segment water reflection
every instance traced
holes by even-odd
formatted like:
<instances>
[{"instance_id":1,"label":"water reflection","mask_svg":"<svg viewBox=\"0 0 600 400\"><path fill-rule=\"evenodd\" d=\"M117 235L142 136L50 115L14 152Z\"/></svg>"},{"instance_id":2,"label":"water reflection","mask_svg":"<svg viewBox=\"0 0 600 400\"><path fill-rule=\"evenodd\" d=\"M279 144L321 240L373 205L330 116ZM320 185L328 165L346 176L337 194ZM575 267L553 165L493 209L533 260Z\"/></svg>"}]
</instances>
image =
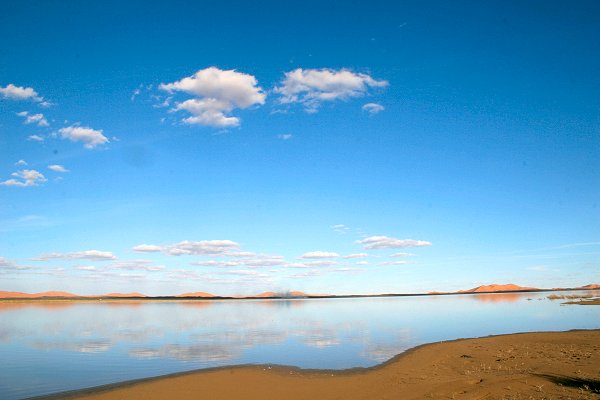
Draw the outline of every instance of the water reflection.
<instances>
[{"instance_id":1,"label":"water reflection","mask_svg":"<svg viewBox=\"0 0 600 400\"><path fill-rule=\"evenodd\" d=\"M27 308L40 308L50 310L62 309L71 307L75 305L75 303L67 301L0 301L0 313L5 311L9 311Z\"/></svg>"},{"instance_id":2,"label":"water reflection","mask_svg":"<svg viewBox=\"0 0 600 400\"><path fill-rule=\"evenodd\" d=\"M591 307L573 306L565 307L544 297L541 301L528 301L532 293L393 298L220 301L183 301L27 302L0 302L0 353L7 368L0 368L0 382L9 382L9 386L0 385L0 398L11 399L193 369L231 364L264 363L284 364L310 368L346 368L372 365L384 361L407 349L426 342L513 332L596 328L600 327L600 315ZM26 383L33 380L39 383L34 386Z\"/></svg>"},{"instance_id":3,"label":"water reflection","mask_svg":"<svg viewBox=\"0 0 600 400\"><path fill-rule=\"evenodd\" d=\"M409 328L403 328L393 334L390 340L379 342L371 342L367 343L364 349L360 354L373 361L382 362L387 361L401 352L408 350L416 345L417 341L413 331Z\"/></svg>"},{"instance_id":4,"label":"water reflection","mask_svg":"<svg viewBox=\"0 0 600 400\"><path fill-rule=\"evenodd\" d=\"M130 350L129 355L133 357L142 358L163 358L167 357L183 361L221 361L233 359L240 355L239 350L230 346L220 345L211 345L195 344L187 346L175 344L171 344L155 349L149 349L139 348Z\"/></svg>"},{"instance_id":5,"label":"water reflection","mask_svg":"<svg viewBox=\"0 0 600 400\"><path fill-rule=\"evenodd\" d=\"M31 343L31 347L35 349L46 350L58 350L85 353L96 353L108 351L112 344L110 341L104 340L91 340L89 341L35 341Z\"/></svg>"},{"instance_id":6,"label":"water reflection","mask_svg":"<svg viewBox=\"0 0 600 400\"><path fill-rule=\"evenodd\" d=\"M487 294L482 294L470 295L469 299L482 302L515 302L521 300L535 297L536 293L491 293Z\"/></svg>"}]
</instances>

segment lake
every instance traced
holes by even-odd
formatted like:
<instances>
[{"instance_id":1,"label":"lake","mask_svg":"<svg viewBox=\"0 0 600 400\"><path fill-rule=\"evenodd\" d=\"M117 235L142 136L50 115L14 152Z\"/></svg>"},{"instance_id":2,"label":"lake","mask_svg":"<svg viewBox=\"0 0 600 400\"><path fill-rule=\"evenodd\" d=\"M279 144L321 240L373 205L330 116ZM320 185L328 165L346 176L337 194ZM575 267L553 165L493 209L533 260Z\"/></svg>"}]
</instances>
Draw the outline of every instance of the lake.
<instances>
[{"instance_id":1,"label":"lake","mask_svg":"<svg viewBox=\"0 0 600 400\"><path fill-rule=\"evenodd\" d=\"M549 300L547 292L531 293L331 299L185 301L96 301L0 302L0 399L10 400L195 369L237 364L262 363L290 365L308 368L341 369L376 365L407 349L425 343L459 338L518 332L600 328L600 306L560 305L566 300Z\"/></svg>"}]
</instances>

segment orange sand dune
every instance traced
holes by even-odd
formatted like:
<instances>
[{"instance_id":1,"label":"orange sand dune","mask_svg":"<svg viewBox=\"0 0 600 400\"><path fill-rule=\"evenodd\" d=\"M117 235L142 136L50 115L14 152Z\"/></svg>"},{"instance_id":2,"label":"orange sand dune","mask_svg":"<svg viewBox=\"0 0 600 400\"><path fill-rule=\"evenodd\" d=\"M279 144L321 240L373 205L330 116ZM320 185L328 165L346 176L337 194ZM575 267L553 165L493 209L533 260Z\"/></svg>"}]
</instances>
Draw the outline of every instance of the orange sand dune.
<instances>
[{"instance_id":1,"label":"orange sand dune","mask_svg":"<svg viewBox=\"0 0 600 400\"><path fill-rule=\"evenodd\" d=\"M582 289L589 290L600 289L600 284L587 284L589 285L582 286L576 289Z\"/></svg>"},{"instance_id":2,"label":"orange sand dune","mask_svg":"<svg viewBox=\"0 0 600 400\"><path fill-rule=\"evenodd\" d=\"M79 296L68 292L58 291L49 291L47 292L39 293L32 295L35 297L77 297Z\"/></svg>"},{"instance_id":3,"label":"orange sand dune","mask_svg":"<svg viewBox=\"0 0 600 400\"><path fill-rule=\"evenodd\" d=\"M95 298L99 297L112 298L123 298L134 297L147 298L148 296L137 292L129 293L112 293L94 296L80 296L72 293L59 291L53 291L31 294L22 292L0 291L0 299L40 299L53 297L56 298ZM484 293L525 291L543 290L538 288L521 286L514 284L491 284L476 287L471 289L454 292L434 291L426 293L431 295L440 294L467 293ZM268 291L252 296L232 296L241 299L249 297L265 298L280 297L287 297L292 298L316 296L330 296L325 294L314 295L299 291L293 291L284 293ZM210 293L204 292L190 292L178 295L175 297L201 297L208 298L219 297ZM576 290L595 290L600 289L600 284L589 284L573 289ZM569 290L564 288L555 288L553 289L543 289L546 290Z\"/></svg>"},{"instance_id":4,"label":"orange sand dune","mask_svg":"<svg viewBox=\"0 0 600 400\"><path fill-rule=\"evenodd\" d=\"M204 292L188 292L190 293L186 293L175 296L177 297L216 297L216 296L210 293Z\"/></svg>"},{"instance_id":5,"label":"orange sand dune","mask_svg":"<svg viewBox=\"0 0 600 400\"><path fill-rule=\"evenodd\" d=\"M514 284L492 284L490 285L485 285L476 287L471 289L458 291L457 293L472 293L493 292L504 292L513 291L536 290L540 290L532 287L524 287Z\"/></svg>"},{"instance_id":6,"label":"orange sand dune","mask_svg":"<svg viewBox=\"0 0 600 400\"><path fill-rule=\"evenodd\" d=\"M20 292L18 292L0 291L0 298L29 298L33 295L29 294Z\"/></svg>"},{"instance_id":7,"label":"orange sand dune","mask_svg":"<svg viewBox=\"0 0 600 400\"><path fill-rule=\"evenodd\" d=\"M277 295L273 292L263 292L253 297L274 297Z\"/></svg>"},{"instance_id":8,"label":"orange sand dune","mask_svg":"<svg viewBox=\"0 0 600 400\"><path fill-rule=\"evenodd\" d=\"M31 294L20 292L16 292L0 291L0 298L16 298L29 299L33 298L54 297L80 297L72 293L57 291L51 291L39 293Z\"/></svg>"}]
</instances>

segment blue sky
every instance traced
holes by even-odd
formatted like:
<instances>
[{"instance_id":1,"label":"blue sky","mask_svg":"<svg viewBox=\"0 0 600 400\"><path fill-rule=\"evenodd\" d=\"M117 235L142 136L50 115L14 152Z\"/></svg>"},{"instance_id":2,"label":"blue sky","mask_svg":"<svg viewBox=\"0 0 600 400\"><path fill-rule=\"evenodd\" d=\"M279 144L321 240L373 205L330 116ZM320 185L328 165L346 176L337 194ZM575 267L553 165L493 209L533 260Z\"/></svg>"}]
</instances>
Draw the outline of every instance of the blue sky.
<instances>
[{"instance_id":1,"label":"blue sky","mask_svg":"<svg viewBox=\"0 0 600 400\"><path fill-rule=\"evenodd\" d=\"M600 281L600 22L597 2L452 2L298 2L195 4L184 2L21 2L0 4L0 289L32 292L63 290L84 294L133 290L153 295L203 291L224 295L293 290L315 293L375 293L462 289L488 283L514 283L541 287L574 286Z\"/></svg>"}]
</instances>

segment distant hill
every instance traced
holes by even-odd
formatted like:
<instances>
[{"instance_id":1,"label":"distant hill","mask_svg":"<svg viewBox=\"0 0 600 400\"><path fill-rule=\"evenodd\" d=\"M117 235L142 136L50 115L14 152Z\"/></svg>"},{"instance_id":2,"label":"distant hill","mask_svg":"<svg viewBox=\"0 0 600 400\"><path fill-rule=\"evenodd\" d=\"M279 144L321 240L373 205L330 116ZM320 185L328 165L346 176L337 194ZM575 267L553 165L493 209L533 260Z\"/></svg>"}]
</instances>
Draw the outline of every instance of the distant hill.
<instances>
[{"instance_id":1,"label":"distant hill","mask_svg":"<svg viewBox=\"0 0 600 400\"><path fill-rule=\"evenodd\" d=\"M299 291L293 291L289 293L289 294L294 297L302 297L309 296L309 294Z\"/></svg>"},{"instance_id":2,"label":"distant hill","mask_svg":"<svg viewBox=\"0 0 600 400\"><path fill-rule=\"evenodd\" d=\"M16 292L0 291L0 298L33 298L56 297L63 297L67 298L80 297L76 295L71 293L59 291L51 291L39 293L32 294L20 292Z\"/></svg>"},{"instance_id":3,"label":"distant hill","mask_svg":"<svg viewBox=\"0 0 600 400\"><path fill-rule=\"evenodd\" d=\"M577 289L592 290L596 289L600 289L600 284L587 284L589 285L582 286L577 288Z\"/></svg>"},{"instance_id":4,"label":"distant hill","mask_svg":"<svg viewBox=\"0 0 600 400\"><path fill-rule=\"evenodd\" d=\"M60 291L50 291L31 294L22 292L0 291L0 299L35 299L54 298L90 300L101 298L146 298L146 299L170 297L187 298L197 297L198 298L221 298L208 292L193 292L185 293L175 296L147 296L141 293L136 292L128 293L113 293L91 296L80 296L72 293ZM493 284L480 286L470 289L453 292L432 291L426 294L433 295L456 294L483 293L533 291L543 290L548 291L585 290L600 290L600 284L590 284L574 288L563 288L543 289L521 286L510 283L508 284ZM316 297L370 297L367 295L341 295L341 296L321 294L309 294L300 291L278 292L267 291L253 296L232 296L232 298L244 299L245 298L293 298ZM387 296L387 294L371 295L374 296ZM389 294L393 296L403 294Z\"/></svg>"},{"instance_id":5,"label":"distant hill","mask_svg":"<svg viewBox=\"0 0 600 400\"><path fill-rule=\"evenodd\" d=\"M184 293L176 296L177 297L200 297L209 298L216 297L216 296L210 293L204 292L192 292L188 293Z\"/></svg>"},{"instance_id":6,"label":"distant hill","mask_svg":"<svg viewBox=\"0 0 600 400\"><path fill-rule=\"evenodd\" d=\"M265 298L274 297L277 295L273 292L263 292L253 297Z\"/></svg>"},{"instance_id":7,"label":"distant hill","mask_svg":"<svg viewBox=\"0 0 600 400\"><path fill-rule=\"evenodd\" d=\"M541 289L530 287L525 287L514 284L491 284L489 285L484 285L476 287L471 289L458 291L457 293L472 293L493 292L507 292L518 291L537 290Z\"/></svg>"}]
</instances>

